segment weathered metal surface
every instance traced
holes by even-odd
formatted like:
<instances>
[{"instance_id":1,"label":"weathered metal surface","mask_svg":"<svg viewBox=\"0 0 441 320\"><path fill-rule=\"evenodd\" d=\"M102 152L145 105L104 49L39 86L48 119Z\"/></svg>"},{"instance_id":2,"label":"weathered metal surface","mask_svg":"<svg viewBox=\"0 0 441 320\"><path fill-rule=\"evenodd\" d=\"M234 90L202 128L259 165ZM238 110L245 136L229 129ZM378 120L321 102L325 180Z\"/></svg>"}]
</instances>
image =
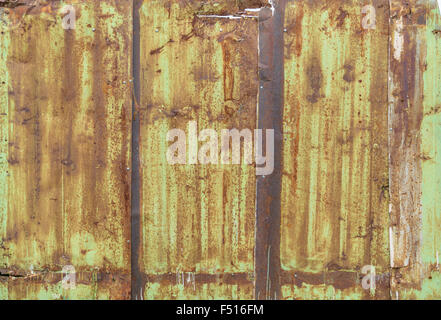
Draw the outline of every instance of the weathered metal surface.
<instances>
[{"instance_id":1,"label":"weathered metal surface","mask_svg":"<svg viewBox=\"0 0 441 320\"><path fill-rule=\"evenodd\" d=\"M256 110L258 90L257 37L257 21L252 18L231 19L212 17L199 17L182 9L180 1L144 1L140 9L140 75L141 95L139 103L140 129L140 227L139 270L142 275L141 284L135 298L157 299L180 298L253 298L255 202L255 168L249 165L172 165L167 163L166 154L170 144L166 139L168 130L178 128L188 132L187 126L190 120L197 121L198 133L204 129L213 129L220 133L221 129L254 129L256 125ZM222 281L226 277L232 281Z\"/></svg>"},{"instance_id":2,"label":"weathered metal surface","mask_svg":"<svg viewBox=\"0 0 441 320\"><path fill-rule=\"evenodd\" d=\"M130 75L131 27L131 1L107 0L98 2L72 1L76 11L76 30L64 30L62 26L59 1L41 1L37 4L9 8L2 14L0 52L1 151L0 166L0 269L0 298L20 299L43 298L104 298L130 298L130 171L131 101ZM107 277L85 276L74 289L66 290L61 287L62 267L72 264L78 274L111 274ZM41 273L51 281L34 279Z\"/></svg>"},{"instance_id":3,"label":"weathered metal surface","mask_svg":"<svg viewBox=\"0 0 441 320\"><path fill-rule=\"evenodd\" d=\"M440 188L439 130L440 126L439 109L441 98L438 84L441 76L439 51L440 41L437 31L440 25L439 9L436 1L391 1L390 65L389 98L390 153L391 217L391 266L393 271L391 281L391 294L393 299L439 298L440 281L438 255L441 248L440 233L441 212L438 205Z\"/></svg>"},{"instance_id":4,"label":"weathered metal surface","mask_svg":"<svg viewBox=\"0 0 441 320\"><path fill-rule=\"evenodd\" d=\"M441 140L441 17L436 0L389 0L272 1L273 9L266 0L139 0L71 1L76 10L76 30L63 30L60 1L0 1L0 299L172 299L176 298L295 299L404 299L440 298L439 252L441 248L441 159L438 151ZM204 129L275 129L275 166L273 174L256 178L255 165L173 165L166 162L169 129L182 129L189 135L188 122L197 121L197 134ZM362 289L363 265L377 268L376 290ZM76 271L76 289L63 290L61 269L72 264ZM261 8L260 13L246 8Z\"/></svg>"},{"instance_id":5,"label":"weathered metal surface","mask_svg":"<svg viewBox=\"0 0 441 320\"><path fill-rule=\"evenodd\" d=\"M287 1L285 16L285 73L283 129L284 133L281 220L281 264L287 284L282 286L282 299L354 299L387 298L389 294L388 286L377 287L375 294L363 289L361 283L361 268L366 265L375 266L378 274L389 272L388 235L388 210L387 69L389 1L349 1ZM372 5L376 18L375 28L367 28L363 21L366 15L362 12L365 5Z\"/></svg>"}]
</instances>

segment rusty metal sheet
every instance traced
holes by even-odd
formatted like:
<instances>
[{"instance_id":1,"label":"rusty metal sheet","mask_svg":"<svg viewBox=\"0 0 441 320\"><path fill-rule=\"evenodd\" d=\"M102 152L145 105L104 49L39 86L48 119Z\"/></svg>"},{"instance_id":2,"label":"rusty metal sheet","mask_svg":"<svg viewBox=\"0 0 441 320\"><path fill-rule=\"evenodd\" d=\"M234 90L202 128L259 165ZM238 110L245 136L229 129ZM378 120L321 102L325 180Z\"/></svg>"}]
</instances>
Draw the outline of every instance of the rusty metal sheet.
<instances>
[{"instance_id":1,"label":"rusty metal sheet","mask_svg":"<svg viewBox=\"0 0 441 320\"><path fill-rule=\"evenodd\" d=\"M440 55L438 50L441 43L438 33L440 22L439 9L436 1L391 1L391 11L389 100L390 104L389 111L391 170L390 174L391 196L391 227L390 231L391 243L391 267L393 271L391 281L391 299L438 299L440 282L438 254L441 248L439 227L441 214L439 207L440 161L438 151L440 140L439 132L440 124L439 111L440 99L438 83L441 77L439 67Z\"/></svg>"},{"instance_id":2,"label":"rusty metal sheet","mask_svg":"<svg viewBox=\"0 0 441 320\"><path fill-rule=\"evenodd\" d=\"M373 292L361 288L362 266L374 265L378 274L389 273L388 232L388 192L387 69L389 1L287 1L285 12L284 59L284 80L283 149L281 208L281 242L280 253L282 273L281 277L282 295L284 299L359 299L386 298L390 295L387 280ZM367 13L375 16L375 22L366 18Z\"/></svg>"},{"instance_id":3,"label":"rusty metal sheet","mask_svg":"<svg viewBox=\"0 0 441 320\"><path fill-rule=\"evenodd\" d=\"M57 1L41 1L37 4L26 1L14 8L5 8L0 25L1 30L0 53L0 100L1 104L0 155L0 265L1 272L0 298L22 299L117 298L130 298L130 157L131 115L130 59L132 1L107 0L97 2L71 1L76 10L76 29L66 30L62 27L61 4ZM75 289L66 290L61 287L62 270L65 265L72 265L79 276L85 274Z\"/></svg>"},{"instance_id":4,"label":"rusty metal sheet","mask_svg":"<svg viewBox=\"0 0 441 320\"><path fill-rule=\"evenodd\" d=\"M75 29L64 30L63 1L0 0L0 299L410 299L440 299L439 252L441 248L441 160L439 150L441 139L441 11L436 0L331 0L327 1L293 0L140 0L68 1L75 9ZM275 129L274 172L256 177L256 164L172 164L167 161L169 130L180 129L190 138L193 124L195 136L205 129ZM76 287L68 290L62 286L65 266L75 267ZM376 288L363 288L365 266L376 267Z\"/></svg>"},{"instance_id":5,"label":"rusty metal sheet","mask_svg":"<svg viewBox=\"0 0 441 320\"><path fill-rule=\"evenodd\" d=\"M255 200L255 167L246 164L240 165L172 165L167 162L166 155L170 144L166 139L168 130L181 129L190 134L188 127L190 121L197 122L197 132L207 129L254 129L256 125L256 110L258 90L257 53L257 21L253 18L239 18L234 19L188 15L182 9L179 1L145 1L139 6L140 45L140 99L138 103L140 122L140 146L139 155L140 177L140 227L134 232L139 232L139 252L134 252L139 268L133 276L139 279L134 285L135 299L200 298L253 298Z\"/></svg>"}]
</instances>

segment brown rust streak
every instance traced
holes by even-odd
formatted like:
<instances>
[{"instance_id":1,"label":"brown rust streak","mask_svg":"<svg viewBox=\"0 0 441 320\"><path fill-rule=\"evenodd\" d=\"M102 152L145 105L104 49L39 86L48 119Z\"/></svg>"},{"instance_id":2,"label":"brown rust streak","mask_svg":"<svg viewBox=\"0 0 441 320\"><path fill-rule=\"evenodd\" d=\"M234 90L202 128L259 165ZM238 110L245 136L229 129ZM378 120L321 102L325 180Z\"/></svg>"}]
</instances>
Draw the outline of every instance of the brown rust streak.
<instances>
[{"instance_id":1,"label":"brown rust streak","mask_svg":"<svg viewBox=\"0 0 441 320\"><path fill-rule=\"evenodd\" d=\"M330 285L337 289L342 290L352 288L361 287L361 280L366 276L356 271L330 270L329 271L317 273L312 273L301 271L281 271L280 276L280 284L284 286L287 285L301 287L305 284L318 286L321 285ZM197 285L204 284L210 284L221 283L233 285L248 285L254 283L253 275L248 273L240 273L230 274L226 273L220 274L207 274L187 272L181 273L173 273L153 275L144 275L145 281L149 283L158 283L162 285L169 285L178 284L180 277L186 282L190 282L194 281ZM376 287L379 289L389 290L389 274L383 275L377 275Z\"/></svg>"},{"instance_id":2,"label":"brown rust streak","mask_svg":"<svg viewBox=\"0 0 441 320\"><path fill-rule=\"evenodd\" d=\"M224 81L223 85L224 89L224 100L227 101L233 100L234 79L233 72L231 64L231 52L230 45L228 40L224 40L226 41L220 41L221 43L223 56L224 66L224 73L223 71Z\"/></svg>"}]
</instances>

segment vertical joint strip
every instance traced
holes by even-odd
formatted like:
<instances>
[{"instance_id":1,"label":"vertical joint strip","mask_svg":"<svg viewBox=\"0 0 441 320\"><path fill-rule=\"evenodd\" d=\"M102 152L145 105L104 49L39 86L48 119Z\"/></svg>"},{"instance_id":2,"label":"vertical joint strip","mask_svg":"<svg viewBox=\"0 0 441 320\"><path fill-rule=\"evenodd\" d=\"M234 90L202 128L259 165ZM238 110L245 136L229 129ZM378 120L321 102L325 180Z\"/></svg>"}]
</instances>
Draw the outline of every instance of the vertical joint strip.
<instances>
[{"instance_id":1,"label":"vertical joint strip","mask_svg":"<svg viewBox=\"0 0 441 320\"><path fill-rule=\"evenodd\" d=\"M255 299L280 299L280 247L281 193L282 131L283 104L284 61L283 28L285 1L280 1L275 5L274 12L268 8L261 8L259 16L259 82L258 128L263 130L274 129L274 172L268 176L258 176L256 184L256 236L255 259Z\"/></svg>"},{"instance_id":2,"label":"vertical joint strip","mask_svg":"<svg viewBox=\"0 0 441 320\"><path fill-rule=\"evenodd\" d=\"M139 10L143 0L135 0L133 4L133 63L133 80L132 115L132 155L131 198L131 300L137 300L142 299L143 282L139 262L140 236L140 162L139 153L140 131L140 121L138 104L140 100L140 19Z\"/></svg>"}]
</instances>

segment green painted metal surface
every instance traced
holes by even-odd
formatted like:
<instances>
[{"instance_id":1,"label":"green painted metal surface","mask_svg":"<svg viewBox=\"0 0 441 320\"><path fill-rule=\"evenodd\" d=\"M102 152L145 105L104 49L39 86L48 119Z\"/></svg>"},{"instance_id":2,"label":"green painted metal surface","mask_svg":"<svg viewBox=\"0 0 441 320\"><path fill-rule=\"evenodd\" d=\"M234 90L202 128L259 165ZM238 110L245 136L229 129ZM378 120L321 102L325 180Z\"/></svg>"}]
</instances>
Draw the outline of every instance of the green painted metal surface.
<instances>
[{"instance_id":1,"label":"green painted metal surface","mask_svg":"<svg viewBox=\"0 0 441 320\"><path fill-rule=\"evenodd\" d=\"M268 1L181 1L175 0L26 1L0 3L0 299L254 299L440 299L439 254L441 250L441 14L436 0L341 0L321 1L291 0ZM170 165L167 161L167 131L176 128L187 130L189 121L196 121L198 129L252 129L275 125L278 150L274 176L256 178L254 165ZM373 265L377 273L376 289L363 288L364 266ZM63 29L64 5L75 7L75 29ZM65 287L66 265L75 267L76 288Z\"/></svg>"}]
</instances>

